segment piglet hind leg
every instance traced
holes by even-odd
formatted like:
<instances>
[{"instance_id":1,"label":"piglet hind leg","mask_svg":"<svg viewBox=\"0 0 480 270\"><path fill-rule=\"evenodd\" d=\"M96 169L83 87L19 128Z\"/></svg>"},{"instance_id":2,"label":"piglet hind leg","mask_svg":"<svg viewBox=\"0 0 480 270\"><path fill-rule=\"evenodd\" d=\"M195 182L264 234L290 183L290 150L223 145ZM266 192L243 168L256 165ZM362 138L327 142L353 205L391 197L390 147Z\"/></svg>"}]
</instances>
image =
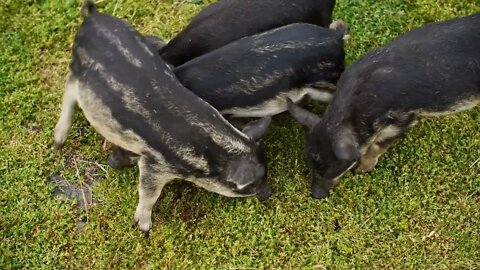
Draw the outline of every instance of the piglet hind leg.
<instances>
[{"instance_id":1,"label":"piglet hind leg","mask_svg":"<svg viewBox=\"0 0 480 270\"><path fill-rule=\"evenodd\" d=\"M139 193L139 200L134 217L134 225L138 225L144 236L148 237L152 225L151 216L153 207L159 197L164 186L169 182L177 178L170 174L165 172L162 163L156 162L155 159L142 156L138 162L140 174Z\"/></svg>"},{"instance_id":2,"label":"piglet hind leg","mask_svg":"<svg viewBox=\"0 0 480 270\"><path fill-rule=\"evenodd\" d=\"M69 73L66 78L65 90L64 91L62 104L60 117L55 127L54 138L54 148L57 150L61 149L66 139L74 117L76 110L77 105L78 89L78 81Z\"/></svg>"},{"instance_id":3,"label":"piglet hind leg","mask_svg":"<svg viewBox=\"0 0 480 270\"><path fill-rule=\"evenodd\" d=\"M358 162L356 168L355 166L354 172L358 174L362 173L366 173L369 172L374 169L374 168L378 162L379 157L387 150L389 144L388 144L384 142L374 142L373 144L369 146L366 153L362 157L360 161Z\"/></svg>"},{"instance_id":4,"label":"piglet hind leg","mask_svg":"<svg viewBox=\"0 0 480 270\"><path fill-rule=\"evenodd\" d=\"M118 146L114 146L112 151L109 156L107 162L109 166L115 169L121 169L125 167L135 165L138 161L140 157L137 155L122 148Z\"/></svg>"}]
</instances>

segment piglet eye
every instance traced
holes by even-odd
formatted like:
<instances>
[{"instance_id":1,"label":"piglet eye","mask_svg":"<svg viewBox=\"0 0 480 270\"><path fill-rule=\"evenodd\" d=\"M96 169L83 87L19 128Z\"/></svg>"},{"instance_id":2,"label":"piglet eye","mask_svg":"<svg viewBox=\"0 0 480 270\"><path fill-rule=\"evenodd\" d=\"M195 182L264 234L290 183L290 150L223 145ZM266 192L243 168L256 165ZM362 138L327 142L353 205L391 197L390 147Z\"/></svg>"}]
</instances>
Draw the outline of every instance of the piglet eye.
<instances>
[{"instance_id":1,"label":"piglet eye","mask_svg":"<svg viewBox=\"0 0 480 270\"><path fill-rule=\"evenodd\" d=\"M265 167L261 165L258 165L256 170L255 175L258 178L263 178L265 175Z\"/></svg>"}]
</instances>

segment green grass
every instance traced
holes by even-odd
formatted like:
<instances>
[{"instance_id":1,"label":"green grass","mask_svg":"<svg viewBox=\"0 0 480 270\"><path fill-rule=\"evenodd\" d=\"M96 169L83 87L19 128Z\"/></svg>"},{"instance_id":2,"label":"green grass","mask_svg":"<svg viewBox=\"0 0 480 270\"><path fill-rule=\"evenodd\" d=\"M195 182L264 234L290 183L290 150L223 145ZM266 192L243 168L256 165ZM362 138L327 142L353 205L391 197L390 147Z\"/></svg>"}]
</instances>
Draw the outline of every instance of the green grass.
<instances>
[{"instance_id":1,"label":"green grass","mask_svg":"<svg viewBox=\"0 0 480 270\"><path fill-rule=\"evenodd\" d=\"M156 205L153 216L153 231L148 239L143 238L139 230L130 228L137 201L136 187L138 172L137 168L115 171L104 166L108 152L102 149L103 139L93 131L83 116L77 117L62 154L57 154L52 150L53 128L58 116L64 78L68 67L73 36L80 23L79 1L41 0L7 0L0 3L0 244L0 269L101 269L134 268L138 269L179 268L244 269L248 268L311 269L480 269L480 108L452 116L424 120L384 155L373 172L363 175L346 174L328 199L322 201L310 199L309 173L303 158L303 137L301 128L286 114L276 117L264 143L269 161L269 180L276 193L265 205L253 198L241 199L224 198L189 185L169 184ZM431 22L471 14L480 10L477 0L339 0L333 17L345 20L350 26L351 39L347 46L348 63L410 29ZM128 0L124 1L101 1L98 6L100 10L127 20L143 33L159 35L168 39L186 25L191 17L210 1L181 1ZM83 184L93 179L101 179L92 192L99 201L90 209L78 209L73 201L63 201L52 197L54 186L47 180L55 172L71 183ZM82 233L75 227L79 220L87 221ZM317 104L311 107L320 114L325 107Z\"/></svg>"}]
</instances>

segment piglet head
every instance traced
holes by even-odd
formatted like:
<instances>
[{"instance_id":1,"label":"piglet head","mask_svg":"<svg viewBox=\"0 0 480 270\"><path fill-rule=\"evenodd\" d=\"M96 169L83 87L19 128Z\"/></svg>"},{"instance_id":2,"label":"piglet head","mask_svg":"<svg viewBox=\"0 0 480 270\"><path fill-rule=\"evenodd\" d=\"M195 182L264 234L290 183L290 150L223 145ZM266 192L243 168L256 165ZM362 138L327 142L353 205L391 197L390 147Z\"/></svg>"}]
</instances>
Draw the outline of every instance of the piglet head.
<instances>
[{"instance_id":1,"label":"piglet head","mask_svg":"<svg viewBox=\"0 0 480 270\"><path fill-rule=\"evenodd\" d=\"M236 158L229 162L226 172L227 174L226 178L227 182L231 183L234 192L244 196L256 195L261 200L265 200L271 196L272 190L265 179L267 175L264 155L262 150L256 146L254 154L250 153ZM271 121L271 117L266 117L252 122L243 128L242 132L254 141L258 141L265 133Z\"/></svg>"},{"instance_id":2,"label":"piglet head","mask_svg":"<svg viewBox=\"0 0 480 270\"><path fill-rule=\"evenodd\" d=\"M290 100L288 100L288 108L291 115L299 122L307 128L306 137L306 145L307 157L312 167L312 195L314 198L321 199L329 196L329 191L336 183L339 178L348 170L354 166L361 157L358 147L353 134L346 129L339 128L334 130L329 130L326 122L316 115L299 107Z\"/></svg>"}]
</instances>

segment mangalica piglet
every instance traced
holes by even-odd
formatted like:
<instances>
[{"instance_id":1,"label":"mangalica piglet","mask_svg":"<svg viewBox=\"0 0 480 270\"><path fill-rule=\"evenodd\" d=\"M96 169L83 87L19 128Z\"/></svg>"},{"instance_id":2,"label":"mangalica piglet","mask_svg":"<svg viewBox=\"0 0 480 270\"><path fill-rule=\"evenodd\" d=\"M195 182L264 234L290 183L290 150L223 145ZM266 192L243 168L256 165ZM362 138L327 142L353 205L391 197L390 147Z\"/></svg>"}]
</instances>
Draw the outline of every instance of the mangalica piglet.
<instances>
[{"instance_id":1,"label":"mangalica piglet","mask_svg":"<svg viewBox=\"0 0 480 270\"><path fill-rule=\"evenodd\" d=\"M266 181L266 170L263 155L256 142L263 135L269 124L271 118L263 118L246 127L243 133L235 128L225 120L219 112L180 84L167 64L153 51L144 38L126 22L108 15L97 12L92 2L86 1L82 8L84 21L77 33L74 41L70 71L67 79L60 118L55 128L55 144L58 149L63 145L72 122L76 104L80 107L90 124L109 141L139 156L139 200L134 219L144 233L148 234L152 224L151 219L152 208L159 196L164 185L175 179L184 179L213 192L232 197L256 196L262 199L268 198L272 192Z\"/></svg>"},{"instance_id":2,"label":"mangalica piglet","mask_svg":"<svg viewBox=\"0 0 480 270\"><path fill-rule=\"evenodd\" d=\"M301 22L315 24L321 26L328 27L331 22L332 12L335 5L335 0L241 0L221 0L205 8L193 18L189 25L160 50L160 54L167 63L178 66L192 59L243 37L249 36L286 25Z\"/></svg>"},{"instance_id":3,"label":"mangalica piglet","mask_svg":"<svg viewBox=\"0 0 480 270\"><path fill-rule=\"evenodd\" d=\"M196 58L174 69L176 75L181 83L197 95L205 100L223 114L235 117L262 117L277 114L287 110L286 97L298 103L305 97L325 102L329 101L336 87L337 82L344 69L344 39L345 27L340 30L333 30L310 24L296 23L259 34L243 38L211 52Z\"/></svg>"},{"instance_id":4,"label":"mangalica piglet","mask_svg":"<svg viewBox=\"0 0 480 270\"><path fill-rule=\"evenodd\" d=\"M339 81L336 92L322 118L302 109L293 103L289 103L289 109L293 117L308 128L306 147L313 170L312 175L313 179L312 192L314 198L325 198L342 174L351 168L358 173L367 172L373 169L379 158L386 150L388 146L401 137L416 123L416 118L442 115L459 112L472 108L480 103L480 13L469 16L431 24L413 30L363 57L346 70Z\"/></svg>"},{"instance_id":5,"label":"mangalica piglet","mask_svg":"<svg viewBox=\"0 0 480 270\"><path fill-rule=\"evenodd\" d=\"M246 37L196 58L174 69L174 73L182 84L217 109L224 115L235 117L261 117L272 116L287 110L286 97L298 103L306 97L325 102L329 101L336 87L337 82L344 69L344 61L345 55L343 43L346 25L338 20L335 24L337 30L328 29L310 24L301 23L293 24L252 36ZM115 148L107 160L111 167L118 169L135 163L138 157L119 148ZM149 42L158 43L162 40L156 41L150 38Z\"/></svg>"}]
</instances>

